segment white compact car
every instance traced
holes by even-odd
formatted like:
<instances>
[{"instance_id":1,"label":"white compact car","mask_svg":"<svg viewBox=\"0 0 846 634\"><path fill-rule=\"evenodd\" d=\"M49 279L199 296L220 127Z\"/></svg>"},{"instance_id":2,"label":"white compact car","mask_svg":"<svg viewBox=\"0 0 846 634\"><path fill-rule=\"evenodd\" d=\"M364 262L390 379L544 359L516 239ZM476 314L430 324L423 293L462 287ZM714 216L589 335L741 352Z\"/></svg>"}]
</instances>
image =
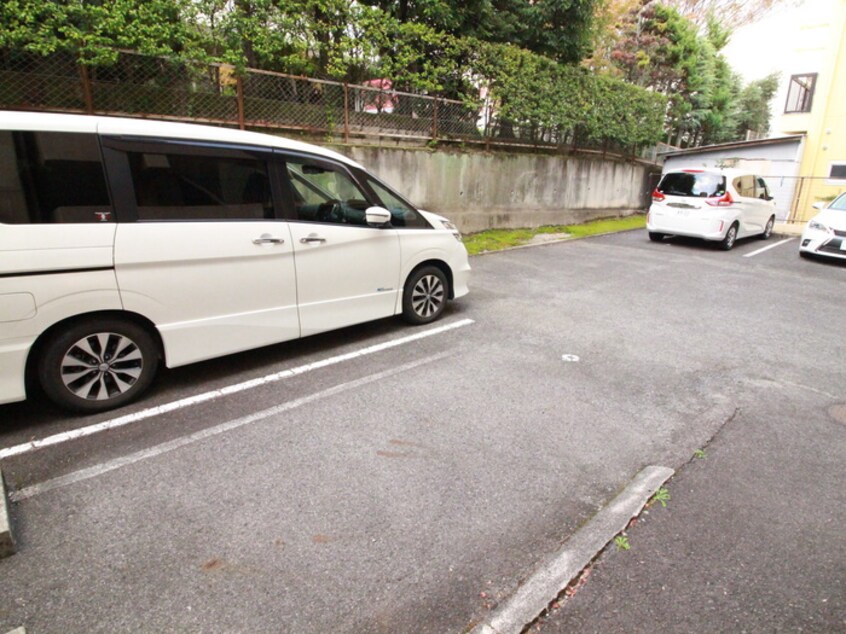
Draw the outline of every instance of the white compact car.
<instances>
[{"instance_id":1,"label":"white compact car","mask_svg":"<svg viewBox=\"0 0 846 634\"><path fill-rule=\"evenodd\" d=\"M355 162L319 147L262 134L204 126L89 116L0 112L0 404L26 399L27 379L37 379L50 399L70 411L95 412L120 406L138 397L151 383L160 362L173 367L398 314L415 325L439 318L448 299L465 296L470 272L468 256L456 227L443 217L417 209Z\"/></svg>"},{"instance_id":2,"label":"white compact car","mask_svg":"<svg viewBox=\"0 0 846 634\"><path fill-rule=\"evenodd\" d=\"M664 173L652 196L652 201L647 220L647 230L651 240L660 241L667 235L687 236L719 242L722 249L730 250L738 239L757 235L764 239L770 238L775 221L775 204L763 178L741 170L725 169L685 169Z\"/></svg>"},{"instance_id":3,"label":"white compact car","mask_svg":"<svg viewBox=\"0 0 846 634\"><path fill-rule=\"evenodd\" d=\"M815 203L813 207L822 210L809 221L804 230L801 238L799 250L800 256L818 255L842 259L846 259L846 193L842 193L826 207L821 203Z\"/></svg>"}]
</instances>

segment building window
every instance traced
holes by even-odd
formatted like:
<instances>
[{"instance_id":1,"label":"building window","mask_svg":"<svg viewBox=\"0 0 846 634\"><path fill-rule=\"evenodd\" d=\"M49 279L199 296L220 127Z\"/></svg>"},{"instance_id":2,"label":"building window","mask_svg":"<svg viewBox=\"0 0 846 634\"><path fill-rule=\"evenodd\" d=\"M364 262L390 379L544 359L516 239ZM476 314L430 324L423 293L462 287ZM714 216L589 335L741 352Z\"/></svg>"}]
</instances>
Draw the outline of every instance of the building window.
<instances>
[{"instance_id":1,"label":"building window","mask_svg":"<svg viewBox=\"0 0 846 634\"><path fill-rule=\"evenodd\" d=\"M842 185L846 179L846 162L834 162L830 164L830 169L828 177L828 180L830 184Z\"/></svg>"},{"instance_id":2,"label":"building window","mask_svg":"<svg viewBox=\"0 0 846 634\"><path fill-rule=\"evenodd\" d=\"M785 114L794 113L803 113L811 111L813 96L817 74L794 75L791 77L785 110Z\"/></svg>"}]
</instances>

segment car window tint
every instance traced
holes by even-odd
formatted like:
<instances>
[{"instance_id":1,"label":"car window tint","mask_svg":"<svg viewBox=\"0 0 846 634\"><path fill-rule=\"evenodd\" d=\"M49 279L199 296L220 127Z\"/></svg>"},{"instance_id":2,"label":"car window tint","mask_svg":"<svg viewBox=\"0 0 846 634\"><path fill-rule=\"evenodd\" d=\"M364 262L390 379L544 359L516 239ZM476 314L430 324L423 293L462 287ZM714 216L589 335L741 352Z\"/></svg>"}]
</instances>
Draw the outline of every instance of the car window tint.
<instances>
[{"instance_id":1,"label":"car window tint","mask_svg":"<svg viewBox=\"0 0 846 634\"><path fill-rule=\"evenodd\" d=\"M96 135L79 133L27 132L0 131L0 223L16 224L31 223L81 223L106 222L114 220Z\"/></svg>"},{"instance_id":2,"label":"car window tint","mask_svg":"<svg viewBox=\"0 0 846 634\"><path fill-rule=\"evenodd\" d=\"M391 212L392 218L392 225L398 227L405 227L428 228L428 224L419 212L404 201L397 195L388 189L386 186L372 178L368 177L367 182L379 198L382 205Z\"/></svg>"},{"instance_id":3,"label":"car window tint","mask_svg":"<svg viewBox=\"0 0 846 634\"><path fill-rule=\"evenodd\" d=\"M286 171L293 192L296 219L305 221L360 225L366 225L365 212L369 205L365 195L351 177L339 168L335 168L321 164L288 160L286 164Z\"/></svg>"},{"instance_id":4,"label":"car window tint","mask_svg":"<svg viewBox=\"0 0 846 634\"><path fill-rule=\"evenodd\" d=\"M663 176L658 186L658 191L667 195L691 197L707 197L720 196L725 193L726 181L722 175L704 172L670 172Z\"/></svg>"},{"instance_id":5,"label":"car window tint","mask_svg":"<svg viewBox=\"0 0 846 634\"><path fill-rule=\"evenodd\" d=\"M756 188L755 192L757 197L767 200L769 199L770 195L768 188L764 179L760 177L756 177Z\"/></svg>"},{"instance_id":6,"label":"car window tint","mask_svg":"<svg viewBox=\"0 0 846 634\"><path fill-rule=\"evenodd\" d=\"M258 220L274 217L270 185L266 164L260 160L239 158L155 153L129 152L128 156L135 192L139 220Z\"/></svg>"}]
</instances>

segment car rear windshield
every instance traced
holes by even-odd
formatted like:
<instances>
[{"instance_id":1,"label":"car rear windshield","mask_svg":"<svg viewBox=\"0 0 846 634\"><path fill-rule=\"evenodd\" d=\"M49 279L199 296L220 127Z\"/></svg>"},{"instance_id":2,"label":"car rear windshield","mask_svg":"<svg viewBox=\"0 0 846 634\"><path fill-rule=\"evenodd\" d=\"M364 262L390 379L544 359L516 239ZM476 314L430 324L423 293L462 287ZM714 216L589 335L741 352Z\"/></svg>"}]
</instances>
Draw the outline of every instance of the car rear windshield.
<instances>
[{"instance_id":1,"label":"car rear windshield","mask_svg":"<svg viewBox=\"0 0 846 634\"><path fill-rule=\"evenodd\" d=\"M724 176L718 174L703 172L672 172L664 175L658 186L658 191L666 195L693 197L713 197L725 194L726 188L726 180Z\"/></svg>"}]
</instances>

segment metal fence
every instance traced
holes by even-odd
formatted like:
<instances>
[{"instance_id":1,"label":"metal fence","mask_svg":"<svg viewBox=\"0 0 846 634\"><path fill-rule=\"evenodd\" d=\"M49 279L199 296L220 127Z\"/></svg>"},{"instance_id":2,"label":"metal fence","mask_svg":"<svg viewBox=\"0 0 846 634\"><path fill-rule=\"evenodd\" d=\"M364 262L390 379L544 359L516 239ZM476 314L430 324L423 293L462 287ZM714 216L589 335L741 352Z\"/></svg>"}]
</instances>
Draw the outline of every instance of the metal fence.
<instances>
[{"instance_id":1,"label":"metal fence","mask_svg":"<svg viewBox=\"0 0 846 634\"><path fill-rule=\"evenodd\" d=\"M85 66L68 53L58 53L47 57L21 51L0 49L0 108L133 116L220 124L249 128L269 128L342 138L347 143L353 136L375 136L401 139L450 140L472 143L535 147L564 147L621 154L654 160L654 150L616 147L607 143L594 143L579 139L578 130L565 130L500 120L488 109L453 100L389 90L386 80L375 80L364 86L251 69L238 75L231 66L148 56L121 50L114 65Z\"/></svg>"}]
</instances>

